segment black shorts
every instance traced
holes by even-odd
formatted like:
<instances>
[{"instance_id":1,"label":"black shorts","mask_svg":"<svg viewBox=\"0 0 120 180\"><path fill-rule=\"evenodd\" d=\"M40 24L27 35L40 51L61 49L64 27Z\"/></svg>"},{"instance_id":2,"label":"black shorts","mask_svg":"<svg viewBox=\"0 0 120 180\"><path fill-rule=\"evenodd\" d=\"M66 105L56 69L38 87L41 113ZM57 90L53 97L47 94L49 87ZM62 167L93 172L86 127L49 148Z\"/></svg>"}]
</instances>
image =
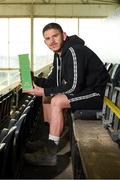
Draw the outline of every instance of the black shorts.
<instances>
[{"instance_id":1,"label":"black shorts","mask_svg":"<svg viewBox=\"0 0 120 180\"><path fill-rule=\"evenodd\" d=\"M103 104L103 98L104 96L97 92L90 90L85 90L80 93L78 94L66 94L66 95L70 101L71 109L74 110L102 110Z\"/></svg>"}]
</instances>

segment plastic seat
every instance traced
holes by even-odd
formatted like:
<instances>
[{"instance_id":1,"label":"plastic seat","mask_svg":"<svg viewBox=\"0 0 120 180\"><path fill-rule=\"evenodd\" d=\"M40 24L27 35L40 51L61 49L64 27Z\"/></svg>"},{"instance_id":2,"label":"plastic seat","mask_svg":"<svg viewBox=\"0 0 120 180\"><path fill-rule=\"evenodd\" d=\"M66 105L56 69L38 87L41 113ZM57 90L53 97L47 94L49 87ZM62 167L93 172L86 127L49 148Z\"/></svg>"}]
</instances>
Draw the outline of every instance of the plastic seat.
<instances>
[{"instance_id":1,"label":"plastic seat","mask_svg":"<svg viewBox=\"0 0 120 180\"><path fill-rule=\"evenodd\" d=\"M110 72L111 80L108 84L107 82L105 93L105 96L109 98L109 99L113 101L113 98L114 94L113 96L114 88L119 84L120 78L120 64L114 64L113 67L112 67ZM110 116L110 110L106 105L105 103L103 106L103 115L104 115L103 119L103 123L105 126L111 123L111 119L109 118Z\"/></svg>"},{"instance_id":2,"label":"plastic seat","mask_svg":"<svg viewBox=\"0 0 120 180\"><path fill-rule=\"evenodd\" d=\"M18 109L17 112L16 110L14 116L17 121L20 117L22 113L22 111L21 113Z\"/></svg>"},{"instance_id":3,"label":"plastic seat","mask_svg":"<svg viewBox=\"0 0 120 180\"><path fill-rule=\"evenodd\" d=\"M3 103L2 105L2 100L0 100L0 122L2 118L2 107Z\"/></svg>"},{"instance_id":4,"label":"plastic seat","mask_svg":"<svg viewBox=\"0 0 120 180\"><path fill-rule=\"evenodd\" d=\"M8 126L8 129L12 128L16 123L17 121L17 119L11 119Z\"/></svg>"},{"instance_id":5,"label":"plastic seat","mask_svg":"<svg viewBox=\"0 0 120 180\"><path fill-rule=\"evenodd\" d=\"M34 104L34 99L33 99L29 101L28 106L31 106L31 108Z\"/></svg>"},{"instance_id":6,"label":"plastic seat","mask_svg":"<svg viewBox=\"0 0 120 180\"><path fill-rule=\"evenodd\" d=\"M120 79L120 64L116 64L112 67L114 68L110 71L112 72L111 75L111 82L107 84L107 86L105 96L109 98L113 103L119 107L120 107L120 83L119 85ZM113 141L120 142L120 124L119 120L120 120L118 116L113 113L111 109L106 105L104 103L103 109L104 107L103 112L104 113L103 120L103 124L108 130L113 140Z\"/></svg>"},{"instance_id":7,"label":"plastic seat","mask_svg":"<svg viewBox=\"0 0 120 180\"><path fill-rule=\"evenodd\" d=\"M4 155L5 147L5 143L0 143L0 178L2 178L1 173L2 175L2 170L4 159Z\"/></svg>"},{"instance_id":8,"label":"plastic seat","mask_svg":"<svg viewBox=\"0 0 120 180\"><path fill-rule=\"evenodd\" d=\"M26 119L26 114L22 114L20 118L18 120L15 125L16 127L14 142L14 166L13 164L14 168L14 173L15 177L19 175L18 174L20 171L22 164L22 159L23 149L25 141L25 137L26 125L25 127Z\"/></svg>"},{"instance_id":9,"label":"plastic seat","mask_svg":"<svg viewBox=\"0 0 120 180\"><path fill-rule=\"evenodd\" d=\"M22 113L27 106L26 104L22 104L20 108L19 109L20 112Z\"/></svg>"},{"instance_id":10,"label":"plastic seat","mask_svg":"<svg viewBox=\"0 0 120 180\"><path fill-rule=\"evenodd\" d=\"M2 159L3 161L1 165L1 169L0 172L1 170L0 177L3 178L13 178L13 160L14 162L13 157L13 148L14 138L16 127L17 126L13 126L3 138L1 141L1 145L4 144L4 150L2 152L3 159Z\"/></svg>"},{"instance_id":11,"label":"plastic seat","mask_svg":"<svg viewBox=\"0 0 120 180\"><path fill-rule=\"evenodd\" d=\"M106 127L108 129L113 141L118 142L120 143L120 113L116 114L111 110L110 109L109 122ZM114 87L112 99L111 99L114 104L119 108L120 106L120 87Z\"/></svg>"},{"instance_id":12,"label":"plastic seat","mask_svg":"<svg viewBox=\"0 0 120 180\"><path fill-rule=\"evenodd\" d=\"M75 120L79 119L84 120L97 120L102 118L102 111L98 110L76 110L72 115L73 119Z\"/></svg>"},{"instance_id":13,"label":"plastic seat","mask_svg":"<svg viewBox=\"0 0 120 180\"><path fill-rule=\"evenodd\" d=\"M8 128L3 128L0 134L0 143L7 134L9 130Z\"/></svg>"},{"instance_id":14,"label":"plastic seat","mask_svg":"<svg viewBox=\"0 0 120 180\"><path fill-rule=\"evenodd\" d=\"M30 107L31 106L28 106L24 109L23 114L26 114L27 116L28 111L29 113Z\"/></svg>"},{"instance_id":15,"label":"plastic seat","mask_svg":"<svg viewBox=\"0 0 120 180\"><path fill-rule=\"evenodd\" d=\"M112 63L106 63L105 66L108 72L110 71L113 65Z\"/></svg>"},{"instance_id":16,"label":"plastic seat","mask_svg":"<svg viewBox=\"0 0 120 180\"><path fill-rule=\"evenodd\" d=\"M34 105L34 99L30 100L30 102L28 104L28 105L23 112L23 114L26 114L26 120L25 127L26 125L26 130L25 135L26 133L26 138L27 138L30 132L33 122L34 120L35 122L35 118Z\"/></svg>"},{"instance_id":17,"label":"plastic seat","mask_svg":"<svg viewBox=\"0 0 120 180\"><path fill-rule=\"evenodd\" d=\"M35 98L33 97L28 104L28 108L27 106L23 113L26 113L27 117L26 115L26 133L27 137L30 132L30 130L32 126L35 121L36 117L36 112L34 104L35 106Z\"/></svg>"},{"instance_id":18,"label":"plastic seat","mask_svg":"<svg viewBox=\"0 0 120 180\"><path fill-rule=\"evenodd\" d=\"M7 117L10 115L11 107L11 100L12 94L11 93L7 95L5 95L5 96L1 98L0 105L0 120L2 121Z\"/></svg>"},{"instance_id":19,"label":"plastic seat","mask_svg":"<svg viewBox=\"0 0 120 180\"><path fill-rule=\"evenodd\" d=\"M22 114L19 119L11 119L8 126L8 130L7 128L3 128L5 129L1 132L0 140L1 138L1 143L5 143L4 161L5 161L2 168L1 173L1 177L4 178L15 178L19 176L19 173L22 166L22 156L25 139L26 125L25 127L26 119L26 114Z\"/></svg>"},{"instance_id":20,"label":"plastic seat","mask_svg":"<svg viewBox=\"0 0 120 180\"><path fill-rule=\"evenodd\" d=\"M8 93L7 100L6 104L7 102L6 107L6 112L5 112L8 117L10 114L11 109L11 105L12 93L10 93L9 95Z\"/></svg>"},{"instance_id":21,"label":"plastic seat","mask_svg":"<svg viewBox=\"0 0 120 180\"><path fill-rule=\"evenodd\" d=\"M8 97L4 97L1 102L1 120L2 122L5 117L6 115L5 111L6 112L7 98Z\"/></svg>"}]
</instances>

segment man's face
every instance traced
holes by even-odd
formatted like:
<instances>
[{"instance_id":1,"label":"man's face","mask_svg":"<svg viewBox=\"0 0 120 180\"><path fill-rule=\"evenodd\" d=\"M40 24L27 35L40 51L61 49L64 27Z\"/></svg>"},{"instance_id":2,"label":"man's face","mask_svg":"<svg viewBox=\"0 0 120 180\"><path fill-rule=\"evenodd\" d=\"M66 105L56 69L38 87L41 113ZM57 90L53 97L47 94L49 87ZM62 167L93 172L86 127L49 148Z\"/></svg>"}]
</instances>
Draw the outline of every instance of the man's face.
<instances>
[{"instance_id":1,"label":"man's face","mask_svg":"<svg viewBox=\"0 0 120 180\"><path fill-rule=\"evenodd\" d=\"M65 40L67 36L66 33L61 33L59 30L55 29L50 29L46 31L45 30L44 35L45 43L49 48L50 49L54 52L60 52L61 50L61 46L62 48L63 43Z\"/></svg>"}]
</instances>

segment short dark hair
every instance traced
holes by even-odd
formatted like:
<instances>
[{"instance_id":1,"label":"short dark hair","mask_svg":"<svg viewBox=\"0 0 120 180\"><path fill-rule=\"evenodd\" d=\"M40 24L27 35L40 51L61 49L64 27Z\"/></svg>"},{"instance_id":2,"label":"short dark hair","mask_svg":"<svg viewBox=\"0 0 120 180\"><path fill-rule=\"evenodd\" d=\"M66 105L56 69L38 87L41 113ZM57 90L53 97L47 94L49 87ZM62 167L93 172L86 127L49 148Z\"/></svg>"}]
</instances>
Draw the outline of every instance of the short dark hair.
<instances>
[{"instance_id":1,"label":"short dark hair","mask_svg":"<svg viewBox=\"0 0 120 180\"><path fill-rule=\"evenodd\" d=\"M62 34L63 32L63 31L62 27L58 24L53 22L54 23L50 23L48 24L44 27L42 33L43 31L43 36L44 34L44 32L50 29L56 29L60 31Z\"/></svg>"}]
</instances>

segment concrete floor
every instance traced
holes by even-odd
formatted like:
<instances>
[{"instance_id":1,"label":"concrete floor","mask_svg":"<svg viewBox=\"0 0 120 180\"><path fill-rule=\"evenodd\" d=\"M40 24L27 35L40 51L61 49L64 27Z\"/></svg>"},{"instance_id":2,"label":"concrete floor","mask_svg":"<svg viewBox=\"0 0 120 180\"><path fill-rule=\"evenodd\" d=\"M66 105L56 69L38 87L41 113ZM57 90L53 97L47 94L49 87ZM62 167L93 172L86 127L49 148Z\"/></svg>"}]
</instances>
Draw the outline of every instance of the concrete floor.
<instances>
[{"instance_id":1,"label":"concrete floor","mask_svg":"<svg viewBox=\"0 0 120 180\"><path fill-rule=\"evenodd\" d=\"M69 157L69 162L67 166L63 171L64 172L62 172L55 177L54 179L73 179L73 173L72 168L71 157ZM63 155L67 153L68 152L70 152L70 148L69 141L64 148L57 154L59 155Z\"/></svg>"}]
</instances>

